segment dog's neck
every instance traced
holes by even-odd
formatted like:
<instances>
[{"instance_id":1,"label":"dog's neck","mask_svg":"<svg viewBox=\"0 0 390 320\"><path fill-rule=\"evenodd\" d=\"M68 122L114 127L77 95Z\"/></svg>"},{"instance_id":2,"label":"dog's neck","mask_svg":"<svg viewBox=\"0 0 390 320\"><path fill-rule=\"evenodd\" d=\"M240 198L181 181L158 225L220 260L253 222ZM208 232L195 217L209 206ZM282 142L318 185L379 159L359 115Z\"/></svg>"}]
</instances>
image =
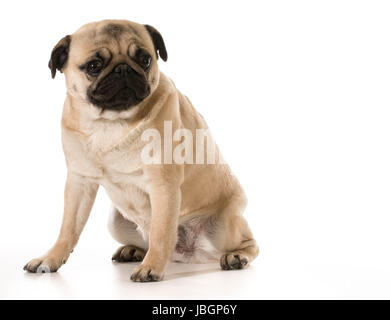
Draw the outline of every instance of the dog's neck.
<instances>
[{"instance_id":1,"label":"dog's neck","mask_svg":"<svg viewBox=\"0 0 390 320\"><path fill-rule=\"evenodd\" d=\"M87 143L93 150L106 153L123 141L131 140L131 136L136 136L142 133L143 129L147 123L155 118L162 108L169 95L176 90L172 81L160 72L160 79L157 87L150 96L139 105L128 110L118 112L109 110L103 111L83 99L77 97L68 92L64 107L62 121L62 126L66 129L85 137Z\"/></svg>"}]
</instances>

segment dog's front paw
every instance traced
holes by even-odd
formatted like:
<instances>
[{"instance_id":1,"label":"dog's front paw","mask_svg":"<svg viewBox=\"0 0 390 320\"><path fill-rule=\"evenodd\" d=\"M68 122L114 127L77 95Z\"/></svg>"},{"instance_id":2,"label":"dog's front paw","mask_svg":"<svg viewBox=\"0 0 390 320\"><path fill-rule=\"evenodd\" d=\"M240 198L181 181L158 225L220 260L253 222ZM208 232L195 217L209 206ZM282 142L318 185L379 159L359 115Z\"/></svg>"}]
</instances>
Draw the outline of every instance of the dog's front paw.
<instances>
[{"instance_id":1,"label":"dog's front paw","mask_svg":"<svg viewBox=\"0 0 390 320\"><path fill-rule=\"evenodd\" d=\"M48 273L55 272L66 262L65 258L54 257L50 256L45 256L40 258L34 259L29 262L25 265L23 269L29 272L36 273Z\"/></svg>"},{"instance_id":2,"label":"dog's front paw","mask_svg":"<svg viewBox=\"0 0 390 320\"><path fill-rule=\"evenodd\" d=\"M163 279L163 272L159 272L154 268L151 266L144 264L140 264L134 271L131 276L131 280L135 281L136 282L152 282L159 281Z\"/></svg>"}]
</instances>

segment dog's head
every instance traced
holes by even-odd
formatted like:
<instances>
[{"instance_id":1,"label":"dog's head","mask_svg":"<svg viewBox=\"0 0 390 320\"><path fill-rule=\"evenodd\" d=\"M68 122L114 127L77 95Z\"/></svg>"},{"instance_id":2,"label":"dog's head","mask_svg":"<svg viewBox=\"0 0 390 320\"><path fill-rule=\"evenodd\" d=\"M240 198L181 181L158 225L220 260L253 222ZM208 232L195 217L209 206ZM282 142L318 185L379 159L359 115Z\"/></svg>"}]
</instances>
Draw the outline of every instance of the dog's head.
<instances>
[{"instance_id":1,"label":"dog's head","mask_svg":"<svg viewBox=\"0 0 390 320\"><path fill-rule=\"evenodd\" d=\"M156 89L159 79L159 72L157 62L159 55L165 62L167 58L167 53L163 39L159 32L153 27L123 20L105 20L100 22L96 22L85 25L72 35L62 38L53 49L49 63L53 79L57 70L64 72L68 89L72 95L89 102L101 110L124 111L136 106L148 97Z\"/></svg>"}]
</instances>

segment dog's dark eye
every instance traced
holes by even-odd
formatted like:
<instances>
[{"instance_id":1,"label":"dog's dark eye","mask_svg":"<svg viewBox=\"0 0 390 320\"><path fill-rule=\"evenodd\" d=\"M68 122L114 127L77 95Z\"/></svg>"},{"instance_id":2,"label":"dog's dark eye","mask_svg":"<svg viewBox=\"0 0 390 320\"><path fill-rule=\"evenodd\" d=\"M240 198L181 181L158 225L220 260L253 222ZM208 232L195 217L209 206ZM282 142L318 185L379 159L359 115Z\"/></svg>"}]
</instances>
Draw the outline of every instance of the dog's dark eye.
<instances>
[{"instance_id":1,"label":"dog's dark eye","mask_svg":"<svg viewBox=\"0 0 390 320\"><path fill-rule=\"evenodd\" d=\"M139 56L138 60L141 67L145 70L147 70L150 66L152 61L152 57L148 54L143 54Z\"/></svg>"},{"instance_id":2,"label":"dog's dark eye","mask_svg":"<svg viewBox=\"0 0 390 320\"><path fill-rule=\"evenodd\" d=\"M93 60L88 63L86 67L86 70L89 75L96 76L100 73L103 68L103 63L99 60Z\"/></svg>"}]
</instances>

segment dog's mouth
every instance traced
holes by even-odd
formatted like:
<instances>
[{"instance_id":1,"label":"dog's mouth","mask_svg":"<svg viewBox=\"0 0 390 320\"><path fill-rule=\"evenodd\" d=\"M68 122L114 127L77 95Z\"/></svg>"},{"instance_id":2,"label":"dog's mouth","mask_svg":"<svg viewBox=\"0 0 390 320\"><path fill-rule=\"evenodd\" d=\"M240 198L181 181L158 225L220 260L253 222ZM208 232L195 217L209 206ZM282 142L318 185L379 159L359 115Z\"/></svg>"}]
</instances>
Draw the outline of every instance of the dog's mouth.
<instances>
[{"instance_id":1,"label":"dog's mouth","mask_svg":"<svg viewBox=\"0 0 390 320\"><path fill-rule=\"evenodd\" d=\"M131 88L125 87L120 89L116 92L112 94L111 92L108 96L103 96L95 94L91 94L89 97L90 101L96 106L102 109L107 110L112 110L121 111L126 110L137 105L145 99L149 94L147 90L144 95L138 96L136 92Z\"/></svg>"},{"instance_id":2,"label":"dog's mouth","mask_svg":"<svg viewBox=\"0 0 390 320\"><path fill-rule=\"evenodd\" d=\"M95 88L90 88L87 93L90 102L97 107L106 110L122 111L126 110L137 105L150 95L150 87L145 77L139 74L133 70L133 71L126 73L122 73L112 72L98 82Z\"/></svg>"}]
</instances>

